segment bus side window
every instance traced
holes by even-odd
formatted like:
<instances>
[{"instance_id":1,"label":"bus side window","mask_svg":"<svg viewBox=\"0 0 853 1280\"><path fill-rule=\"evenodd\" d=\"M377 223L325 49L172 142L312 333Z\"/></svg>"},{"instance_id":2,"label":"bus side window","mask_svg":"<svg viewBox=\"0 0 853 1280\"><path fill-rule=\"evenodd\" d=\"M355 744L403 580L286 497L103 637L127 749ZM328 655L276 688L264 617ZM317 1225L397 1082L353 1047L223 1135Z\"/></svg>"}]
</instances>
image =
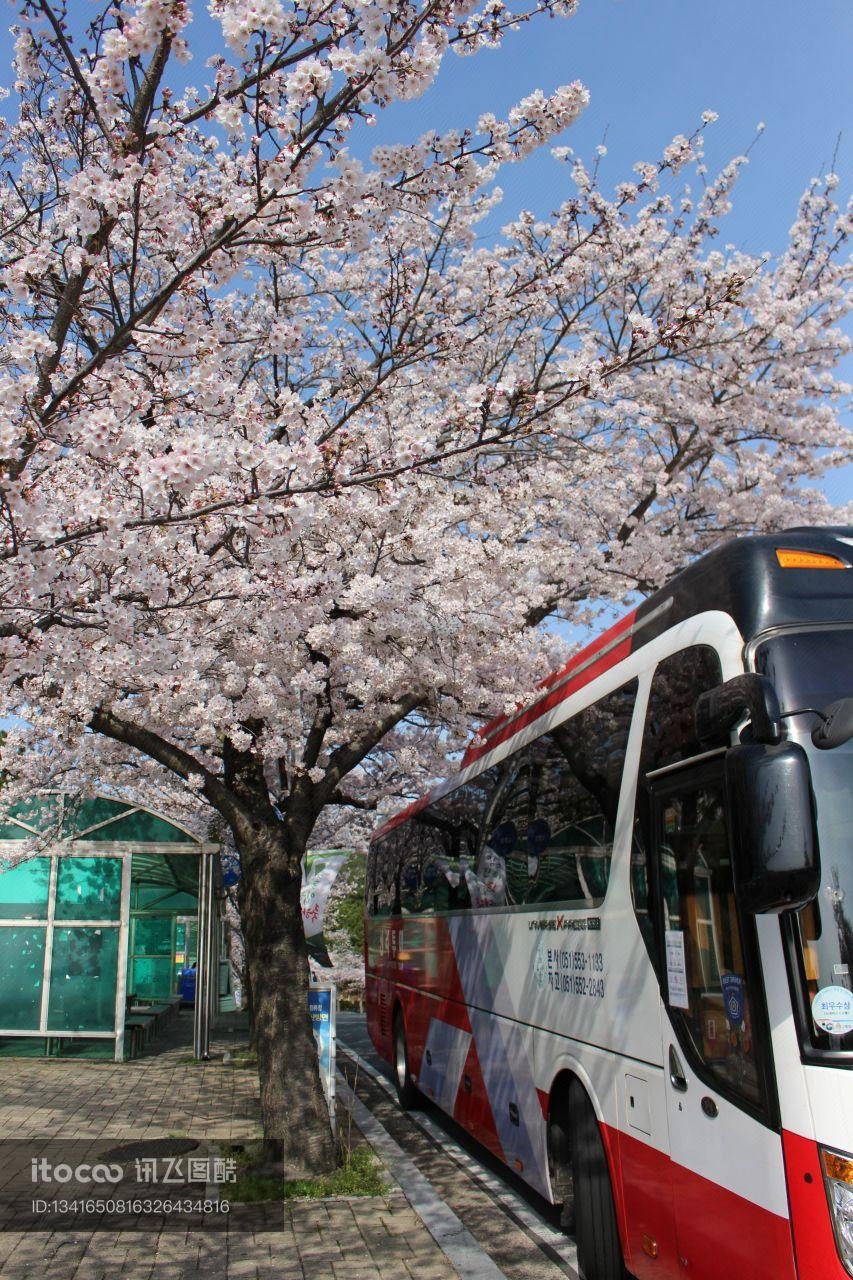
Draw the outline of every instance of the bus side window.
<instances>
[{"instance_id":1,"label":"bus side window","mask_svg":"<svg viewBox=\"0 0 853 1280\"><path fill-rule=\"evenodd\" d=\"M493 768L415 813L375 843L371 865L371 879L367 887L368 910L373 915L430 914L471 909L472 904L469 869L476 861L478 836L487 799L496 786L497 769Z\"/></svg>"},{"instance_id":2,"label":"bus side window","mask_svg":"<svg viewBox=\"0 0 853 1280\"><path fill-rule=\"evenodd\" d=\"M636 678L491 768L414 813L375 843L367 892L368 911L376 915L426 914L528 903L557 903L579 907L599 905L605 895L609 879L614 829L624 767L625 752L638 686Z\"/></svg>"},{"instance_id":3,"label":"bus side window","mask_svg":"<svg viewBox=\"0 0 853 1280\"><path fill-rule=\"evenodd\" d=\"M718 654L710 646L696 645L678 652L662 660L657 666L650 690L643 735L640 772L641 784L638 788L631 860L631 885L635 913L644 942L661 981L660 943L655 932L663 926L655 918L655 904L652 891L652 868L648 858L652 842L648 791L641 783L644 775L662 767L690 759L704 750L695 735L694 712L696 697L722 682L722 670ZM661 880L672 877L671 868L660 867Z\"/></svg>"},{"instance_id":4,"label":"bus side window","mask_svg":"<svg viewBox=\"0 0 853 1280\"><path fill-rule=\"evenodd\" d=\"M528 807L521 830L525 833L528 880L524 900L528 903L557 903L585 907L601 904L609 882L615 824L624 767L625 751L639 682L633 680L555 728L527 750L538 749L536 786L529 789L536 801Z\"/></svg>"},{"instance_id":5,"label":"bus side window","mask_svg":"<svg viewBox=\"0 0 853 1280\"><path fill-rule=\"evenodd\" d=\"M691 758L704 750L695 735L694 715L695 703L699 695L723 682L719 655L711 647L702 645L684 649L661 661L657 666L650 691L643 737L641 768L642 774Z\"/></svg>"},{"instance_id":6,"label":"bus side window","mask_svg":"<svg viewBox=\"0 0 853 1280\"><path fill-rule=\"evenodd\" d=\"M657 967L658 959L653 918L653 905L650 900L651 892L648 861L642 826L637 820L634 827L632 842L631 867L631 889L635 913L642 937L653 963Z\"/></svg>"},{"instance_id":7,"label":"bus side window","mask_svg":"<svg viewBox=\"0 0 853 1280\"><path fill-rule=\"evenodd\" d=\"M368 876L366 886L366 898L368 914L372 916L386 916L392 913L394 874L396 866L396 846L397 832L391 831L374 845L368 868Z\"/></svg>"}]
</instances>

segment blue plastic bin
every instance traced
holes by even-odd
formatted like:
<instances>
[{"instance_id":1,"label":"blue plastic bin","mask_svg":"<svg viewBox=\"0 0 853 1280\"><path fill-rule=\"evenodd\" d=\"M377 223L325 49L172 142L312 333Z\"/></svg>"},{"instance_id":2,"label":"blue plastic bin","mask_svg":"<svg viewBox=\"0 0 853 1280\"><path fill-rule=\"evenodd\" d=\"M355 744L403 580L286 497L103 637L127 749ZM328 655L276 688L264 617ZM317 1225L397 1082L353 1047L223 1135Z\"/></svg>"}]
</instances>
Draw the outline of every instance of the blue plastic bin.
<instances>
[{"instance_id":1,"label":"blue plastic bin","mask_svg":"<svg viewBox=\"0 0 853 1280\"><path fill-rule=\"evenodd\" d=\"M180 972L178 986L178 992L181 1002L187 1004L195 1004L196 980L196 967L185 967Z\"/></svg>"}]
</instances>

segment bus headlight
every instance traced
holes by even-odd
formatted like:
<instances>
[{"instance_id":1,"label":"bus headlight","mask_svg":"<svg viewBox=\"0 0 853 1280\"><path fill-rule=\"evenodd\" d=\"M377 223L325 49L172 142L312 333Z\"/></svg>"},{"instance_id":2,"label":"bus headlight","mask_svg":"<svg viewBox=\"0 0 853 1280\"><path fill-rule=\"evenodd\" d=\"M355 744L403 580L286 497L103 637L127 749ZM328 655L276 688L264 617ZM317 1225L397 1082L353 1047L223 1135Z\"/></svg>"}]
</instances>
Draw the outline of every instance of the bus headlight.
<instances>
[{"instance_id":1,"label":"bus headlight","mask_svg":"<svg viewBox=\"0 0 853 1280\"><path fill-rule=\"evenodd\" d=\"M853 1276L853 1157L845 1154L821 1148L824 1176L839 1255L848 1272Z\"/></svg>"}]
</instances>

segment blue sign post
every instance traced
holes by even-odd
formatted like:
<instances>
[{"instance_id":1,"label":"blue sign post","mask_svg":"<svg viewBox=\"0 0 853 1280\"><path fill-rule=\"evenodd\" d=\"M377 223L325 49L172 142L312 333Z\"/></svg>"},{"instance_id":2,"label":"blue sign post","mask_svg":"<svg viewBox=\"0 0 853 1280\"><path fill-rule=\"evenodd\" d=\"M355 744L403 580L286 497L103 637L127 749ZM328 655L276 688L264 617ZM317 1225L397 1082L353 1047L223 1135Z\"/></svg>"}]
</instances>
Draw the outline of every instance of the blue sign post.
<instances>
[{"instance_id":1,"label":"blue sign post","mask_svg":"<svg viewBox=\"0 0 853 1280\"><path fill-rule=\"evenodd\" d=\"M309 1010L318 1051L321 1078L329 1106L332 1131L336 1133L335 1097L336 987L331 981L317 981L312 974L311 986L309 990Z\"/></svg>"}]
</instances>

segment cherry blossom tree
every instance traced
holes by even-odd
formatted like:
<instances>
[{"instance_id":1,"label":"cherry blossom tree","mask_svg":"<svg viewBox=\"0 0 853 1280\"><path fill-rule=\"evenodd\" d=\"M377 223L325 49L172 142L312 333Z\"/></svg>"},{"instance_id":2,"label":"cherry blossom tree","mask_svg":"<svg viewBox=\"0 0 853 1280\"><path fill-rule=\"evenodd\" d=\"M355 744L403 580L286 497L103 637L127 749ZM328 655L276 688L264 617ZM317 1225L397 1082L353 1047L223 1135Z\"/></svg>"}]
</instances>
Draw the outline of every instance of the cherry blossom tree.
<instances>
[{"instance_id":1,"label":"cherry blossom tree","mask_svg":"<svg viewBox=\"0 0 853 1280\"><path fill-rule=\"evenodd\" d=\"M37 785L112 785L206 826L213 815L226 824L241 856L240 898L266 1136L282 1150L290 1177L328 1169L334 1155L306 1009L307 968L299 900L303 851L343 813L361 814L433 774L478 718L512 704L554 661L561 642L538 624L658 583L687 558L727 535L832 515L807 481L851 454L839 415L850 215L838 209L832 174L805 192L785 252L775 261L724 247L719 234L741 160L709 182L702 161L702 123L608 196L592 170L557 148L558 208L545 220L523 213L489 246L477 228L498 199L497 170L559 136L587 102L580 84L531 94L503 121L487 115L467 129L361 155L364 128L386 104L424 91L450 48L472 53L525 21L574 8L548 0L485 4L212 0L219 50L201 73L205 88L185 87L195 26L180 0L113 2L84 33L51 0L29 0L21 10L14 91L0 136L3 364L0 386L0 640L7 708L22 718L5 743L9 799Z\"/></svg>"}]
</instances>

